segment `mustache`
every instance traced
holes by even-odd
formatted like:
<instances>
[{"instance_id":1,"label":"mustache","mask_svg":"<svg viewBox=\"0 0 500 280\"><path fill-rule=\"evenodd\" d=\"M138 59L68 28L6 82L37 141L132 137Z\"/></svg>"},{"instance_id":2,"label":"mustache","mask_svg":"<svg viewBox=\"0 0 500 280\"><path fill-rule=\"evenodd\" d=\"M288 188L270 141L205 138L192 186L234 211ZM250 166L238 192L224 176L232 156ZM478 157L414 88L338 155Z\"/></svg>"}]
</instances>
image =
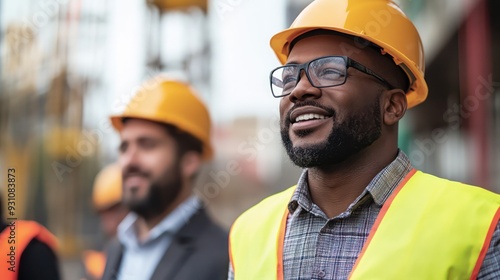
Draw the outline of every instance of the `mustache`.
<instances>
[{"instance_id":1,"label":"mustache","mask_svg":"<svg viewBox=\"0 0 500 280\"><path fill-rule=\"evenodd\" d=\"M130 165L130 166L125 167L122 172L122 177L123 179L127 178L131 176L139 176L147 178L151 175L149 173L143 170L138 166L134 165Z\"/></svg>"}]
</instances>

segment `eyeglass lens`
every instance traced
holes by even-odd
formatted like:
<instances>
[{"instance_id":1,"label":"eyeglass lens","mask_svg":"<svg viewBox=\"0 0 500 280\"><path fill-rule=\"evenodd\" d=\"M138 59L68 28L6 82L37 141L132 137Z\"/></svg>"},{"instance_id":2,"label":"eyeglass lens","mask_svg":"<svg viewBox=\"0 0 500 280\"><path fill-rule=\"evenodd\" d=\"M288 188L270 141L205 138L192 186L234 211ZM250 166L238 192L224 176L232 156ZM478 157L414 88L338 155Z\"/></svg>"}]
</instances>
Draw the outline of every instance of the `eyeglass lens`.
<instances>
[{"instance_id":1,"label":"eyeglass lens","mask_svg":"<svg viewBox=\"0 0 500 280\"><path fill-rule=\"evenodd\" d=\"M346 60L342 57L322 57L303 64L292 64L283 66L276 69L272 72L271 79L273 94L276 96L281 96L290 94L297 84L299 79L300 72L303 68L307 72L307 76L311 84L316 87L328 87L342 84L345 82L346 72Z\"/></svg>"}]
</instances>

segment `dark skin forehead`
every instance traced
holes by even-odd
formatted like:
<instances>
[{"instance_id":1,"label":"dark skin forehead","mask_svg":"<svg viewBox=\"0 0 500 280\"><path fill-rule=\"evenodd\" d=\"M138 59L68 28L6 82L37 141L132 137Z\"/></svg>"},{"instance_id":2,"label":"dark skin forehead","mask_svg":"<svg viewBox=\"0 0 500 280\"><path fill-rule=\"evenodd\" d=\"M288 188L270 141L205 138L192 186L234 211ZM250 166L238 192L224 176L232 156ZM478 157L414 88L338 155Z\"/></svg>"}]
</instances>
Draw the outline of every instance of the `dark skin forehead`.
<instances>
[{"instance_id":1,"label":"dark skin forehead","mask_svg":"<svg viewBox=\"0 0 500 280\"><path fill-rule=\"evenodd\" d=\"M301 36L293 43L287 63L292 62L294 55L294 49L298 42L301 46L306 43L311 59L321 56L316 54L316 47L331 46L332 52L328 55L337 55L349 57L364 65L385 79L396 88L400 88L405 92L408 88L408 79L402 69L394 63L393 59L388 55L383 55L377 47L360 38L346 35L331 31L323 31L320 33L313 31Z\"/></svg>"}]
</instances>

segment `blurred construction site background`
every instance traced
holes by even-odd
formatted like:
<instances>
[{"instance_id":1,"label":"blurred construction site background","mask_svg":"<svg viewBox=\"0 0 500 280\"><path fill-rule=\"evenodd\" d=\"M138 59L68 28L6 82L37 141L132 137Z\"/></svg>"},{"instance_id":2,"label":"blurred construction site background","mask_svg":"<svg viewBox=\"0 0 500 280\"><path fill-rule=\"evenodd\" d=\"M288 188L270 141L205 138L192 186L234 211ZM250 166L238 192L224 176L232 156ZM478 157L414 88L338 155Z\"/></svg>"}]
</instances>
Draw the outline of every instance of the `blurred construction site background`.
<instances>
[{"instance_id":1,"label":"blurred construction site background","mask_svg":"<svg viewBox=\"0 0 500 280\"><path fill-rule=\"evenodd\" d=\"M122 110L131 96L143 81L163 72L184 79L194 85L210 108L214 124L213 136L217 157L203 172L197 189L217 221L227 229L241 212L265 196L294 184L301 171L291 165L281 146L278 124L278 100L271 96L267 75L278 63L269 46L270 36L287 27L309 0L104 0L0 0L0 191L5 192L7 168L15 168L17 181L16 196L18 218L35 220L49 228L59 239L62 268L66 279L75 279L82 250L101 246L103 238L91 201L91 188L95 176L100 169L117 158L118 135L112 130L107 117ZM426 79L429 85L429 97L423 105L409 111L401 126L400 145L416 167L432 174L485 187L500 193L500 39L500 0L402 0L396 1L417 26L422 37L426 54ZM385 17L376 17L373 28L383 28Z\"/></svg>"}]
</instances>

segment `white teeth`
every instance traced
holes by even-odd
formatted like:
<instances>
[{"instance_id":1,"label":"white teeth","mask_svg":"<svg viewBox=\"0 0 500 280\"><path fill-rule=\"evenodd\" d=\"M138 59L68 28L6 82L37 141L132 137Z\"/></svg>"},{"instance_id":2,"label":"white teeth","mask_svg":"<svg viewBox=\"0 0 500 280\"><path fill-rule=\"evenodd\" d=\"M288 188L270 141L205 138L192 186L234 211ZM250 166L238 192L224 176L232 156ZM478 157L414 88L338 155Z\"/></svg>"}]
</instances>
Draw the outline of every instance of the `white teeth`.
<instances>
[{"instance_id":1,"label":"white teeth","mask_svg":"<svg viewBox=\"0 0 500 280\"><path fill-rule=\"evenodd\" d=\"M309 113L311 114L307 114L299 115L295 120L295 122L304 121L314 119L325 119L328 117L321 115L315 114Z\"/></svg>"}]
</instances>

